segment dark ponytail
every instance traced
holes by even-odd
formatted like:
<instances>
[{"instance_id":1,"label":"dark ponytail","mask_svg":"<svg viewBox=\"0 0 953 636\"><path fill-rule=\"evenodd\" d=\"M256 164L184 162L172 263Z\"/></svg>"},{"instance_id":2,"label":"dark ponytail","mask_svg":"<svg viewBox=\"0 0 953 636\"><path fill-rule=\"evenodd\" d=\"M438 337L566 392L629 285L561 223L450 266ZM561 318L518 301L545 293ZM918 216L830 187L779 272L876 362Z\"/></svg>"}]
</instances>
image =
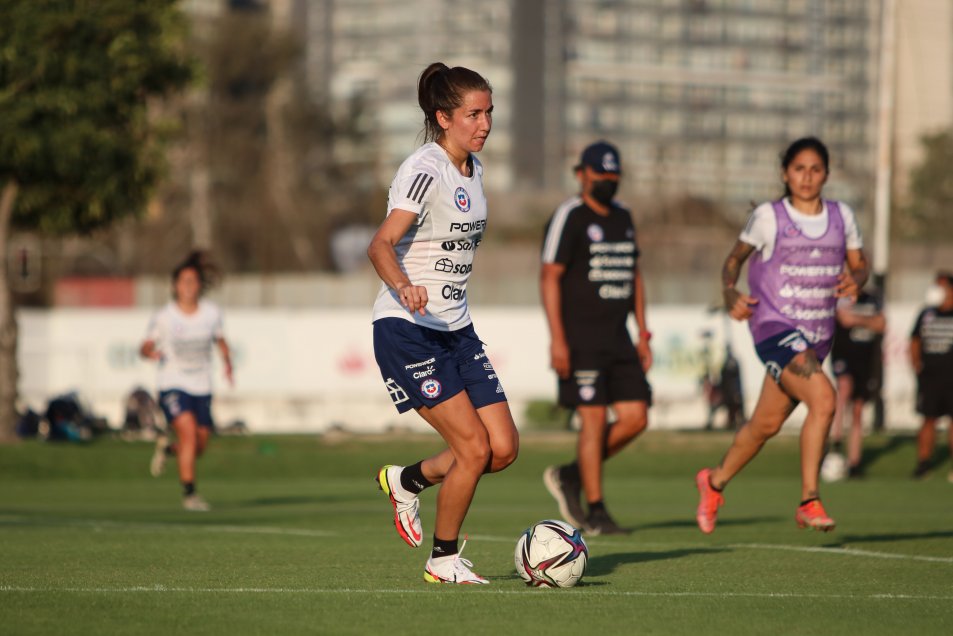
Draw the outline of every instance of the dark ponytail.
<instances>
[{"instance_id":1,"label":"dark ponytail","mask_svg":"<svg viewBox=\"0 0 953 636\"><path fill-rule=\"evenodd\" d=\"M807 149L813 150L821 158L825 168L825 172L829 174L829 153L827 148L823 142L815 137L805 137L792 142L781 156L781 163L782 171L786 170L800 152ZM790 197L791 193L789 186L785 182L784 189L785 187L784 197Z\"/></svg>"},{"instance_id":2,"label":"dark ponytail","mask_svg":"<svg viewBox=\"0 0 953 636\"><path fill-rule=\"evenodd\" d=\"M418 102L424 114L424 132L425 142L435 141L444 133L437 119L437 111L442 111L448 116L463 103L464 96L471 91L492 91L489 82L478 73L464 67L449 67L441 62L433 62L421 74L418 81Z\"/></svg>"},{"instance_id":3,"label":"dark ponytail","mask_svg":"<svg viewBox=\"0 0 953 636\"><path fill-rule=\"evenodd\" d=\"M173 287L180 275L184 270L193 269L197 272L201 287L201 292L204 293L209 289L217 284L220 278L220 273L218 269L210 260L206 252L201 250L194 250L182 261L173 269L172 276Z\"/></svg>"}]
</instances>

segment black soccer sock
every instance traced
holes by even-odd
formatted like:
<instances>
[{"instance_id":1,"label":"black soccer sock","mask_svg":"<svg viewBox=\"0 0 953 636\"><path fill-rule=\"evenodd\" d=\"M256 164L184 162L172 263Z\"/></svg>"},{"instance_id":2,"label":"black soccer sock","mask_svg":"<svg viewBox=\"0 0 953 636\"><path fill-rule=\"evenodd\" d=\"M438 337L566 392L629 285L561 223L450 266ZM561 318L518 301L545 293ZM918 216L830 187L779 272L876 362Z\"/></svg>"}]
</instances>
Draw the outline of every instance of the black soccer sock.
<instances>
[{"instance_id":1,"label":"black soccer sock","mask_svg":"<svg viewBox=\"0 0 953 636\"><path fill-rule=\"evenodd\" d=\"M606 508L603 500L598 500L597 502L588 502L589 511L590 515L597 513L605 512Z\"/></svg>"},{"instance_id":2,"label":"black soccer sock","mask_svg":"<svg viewBox=\"0 0 953 636\"><path fill-rule=\"evenodd\" d=\"M196 490L194 482L182 482L184 496L190 496L194 494Z\"/></svg>"},{"instance_id":3,"label":"black soccer sock","mask_svg":"<svg viewBox=\"0 0 953 636\"><path fill-rule=\"evenodd\" d=\"M422 460L414 465L405 467L402 471L400 477L400 482L402 487L409 492L413 494L418 494L428 487L434 485L425 478L422 472Z\"/></svg>"},{"instance_id":4,"label":"black soccer sock","mask_svg":"<svg viewBox=\"0 0 953 636\"><path fill-rule=\"evenodd\" d=\"M435 534L433 537L433 546L431 556L431 558L436 558L450 556L454 555L458 553L458 542L457 538L450 540L439 539Z\"/></svg>"},{"instance_id":5,"label":"black soccer sock","mask_svg":"<svg viewBox=\"0 0 953 636\"><path fill-rule=\"evenodd\" d=\"M576 481L577 483L581 479L579 470L578 461L574 461L560 467L560 477L565 480Z\"/></svg>"},{"instance_id":6,"label":"black soccer sock","mask_svg":"<svg viewBox=\"0 0 953 636\"><path fill-rule=\"evenodd\" d=\"M709 475L708 478L708 484L711 489L715 491L720 493L723 492L724 486L724 484L721 488L715 486L711 479L711 475Z\"/></svg>"},{"instance_id":7,"label":"black soccer sock","mask_svg":"<svg viewBox=\"0 0 953 636\"><path fill-rule=\"evenodd\" d=\"M819 497L811 497L807 499L802 501L799 505L800 506L804 506L809 503L813 501L819 501Z\"/></svg>"}]
</instances>

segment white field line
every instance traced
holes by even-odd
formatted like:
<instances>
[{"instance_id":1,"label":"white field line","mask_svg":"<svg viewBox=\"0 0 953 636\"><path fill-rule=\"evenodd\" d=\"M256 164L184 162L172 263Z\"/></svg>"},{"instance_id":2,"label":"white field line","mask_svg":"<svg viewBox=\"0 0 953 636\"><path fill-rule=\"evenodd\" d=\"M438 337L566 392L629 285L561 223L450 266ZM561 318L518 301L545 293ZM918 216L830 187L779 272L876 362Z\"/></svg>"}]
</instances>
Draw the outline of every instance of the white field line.
<instances>
[{"instance_id":1,"label":"white field line","mask_svg":"<svg viewBox=\"0 0 953 636\"><path fill-rule=\"evenodd\" d=\"M741 549L771 550L828 554L839 556L847 556L916 561L938 563L953 564L953 557L940 557L891 553L851 548L841 548L821 547L774 544L749 543L747 544L730 544L723 546L709 546L714 550L720 547L736 550ZM684 548L689 545L693 548L701 548L699 544L645 542L637 542L639 548ZM586 539L587 545L628 547L632 543L612 541L614 542ZM489 535L474 535L474 541L508 542L515 541L515 539Z\"/></svg>"},{"instance_id":2,"label":"white field line","mask_svg":"<svg viewBox=\"0 0 953 636\"><path fill-rule=\"evenodd\" d=\"M918 555L912 555L882 552L851 548L835 548L766 544L734 544L726 547L733 548L791 551L828 554L842 556L851 556L887 559L906 560L937 563L953 564L953 557L938 557Z\"/></svg>"},{"instance_id":3,"label":"white field line","mask_svg":"<svg viewBox=\"0 0 953 636\"><path fill-rule=\"evenodd\" d=\"M62 525L89 527L95 530L103 530L109 528L156 530L165 529L242 534L255 534L310 537L327 537L340 535L333 531L265 526L251 526L129 522L87 519L56 519L55 523ZM722 546L731 549L774 550L884 559L903 560L936 563L953 564L953 557L941 557L892 553L850 548L838 548L803 546L779 544L744 543ZM702 547L697 544L647 542L637 542L638 547L645 548ZM477 542L482 541L504 543L515 542L518 536L506 537L491 535L474 534L473 539ZM611 542L591 539L586 542L590 545L628 547L632 543L615 541ZM29 517L22 516L2 515L0 521L17 522L30 521Z\"/></svg>"},{"instance_id":4,"label":"white field line","mask_svg":"<svg viewBox=\"0 0 953 636\"><path fill-rule=\"evenodd\" d=\"M0 593L43 593L56 592L90 594L182 593L191 594L294 594L317 595L409 595L432 594L431 589L396 589L340 588L334 589L312 588L288 588L246 587L224 588L172 587L161 585L121 587L47 587L0 585ZM817 594L756 592L681 592L621 591L585 590L585 599L593 596L616 597L694 598L816 599L946 601L953 601L953 595L928 595L883 593L861 594ZM481 587L477 593L496 595L519 595L526 598L567 599L563 595L555 596L538 588L522 590L488 590Z\"/></svg>"}]
</instances>

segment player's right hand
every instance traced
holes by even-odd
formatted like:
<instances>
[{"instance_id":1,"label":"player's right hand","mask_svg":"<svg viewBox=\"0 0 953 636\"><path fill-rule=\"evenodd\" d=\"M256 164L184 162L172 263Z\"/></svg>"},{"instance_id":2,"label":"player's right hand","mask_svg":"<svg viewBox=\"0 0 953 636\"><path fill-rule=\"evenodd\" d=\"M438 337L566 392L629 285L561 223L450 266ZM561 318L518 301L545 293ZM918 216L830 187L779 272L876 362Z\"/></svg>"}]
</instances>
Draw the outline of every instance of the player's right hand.
<instances>
[{"instance_id":1,"label":"player's right hand","mask_svg":"<svg viewBox=\"0 0 953 636\"><path fill-rule=\"evenodd\" d=\"M551 368L555 371L559 378L564 379L568 378L570 373L570 355L567 343L563 340L558 341L553 340L550 347L551 361Z\"/></svg>"},{"instance_id":2,"label":"player's right hand","mask_svg":"<svg viewBox=\"0 0 953 636\"><path fill-rule=\"evenodd\" d=\"M396 290L397 295L402 305L412 313L417 312L422 316L426 314L425 308L428 301L427 288L423 286L405 285Z\"/></svg>"},{"instance_id":3,"label":"player's right hand","mask_svg":"<svg viewBox=\"0 0 953 636\"><path fill-rule=\"evenodd\" d=\"M725 306L729 316L738 321L746 320L752 316L754 311L754 306L759 302L756 298L743 294L732 288L724 290Z\"/></svg>"}]
</instances>

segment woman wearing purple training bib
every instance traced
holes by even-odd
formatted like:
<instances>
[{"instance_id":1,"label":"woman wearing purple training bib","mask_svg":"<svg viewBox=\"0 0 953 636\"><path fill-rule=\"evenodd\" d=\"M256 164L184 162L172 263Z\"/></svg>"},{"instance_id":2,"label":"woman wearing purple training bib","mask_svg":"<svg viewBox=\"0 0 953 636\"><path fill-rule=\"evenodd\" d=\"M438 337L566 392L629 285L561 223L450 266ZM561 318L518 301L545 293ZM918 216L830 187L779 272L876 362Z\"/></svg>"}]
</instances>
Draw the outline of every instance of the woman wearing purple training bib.
<instances>
[{"instance_id":1,"label":"woman wearing purple training bib","mask_svg":"<svg viewBox=\"0 0 953 636\"><path fill-rule=\"evenodd\" d=\"M829 154L823 143L814 137L796 140L782 156L782 178L785 184L784 198L757 206L722 268L724 306L734 320L747 320L759 355L767 371L754 413L737 434L718 467L701 469L695 477L700 496L696 519L703 533L713 532L719 507L725 502L721 491L780 429L797 404L803 402L808 410L801 432L801 502L794 517L799 527L831 532L836 524L826 513L819 498L818 474L835 407L835 390L820 366L833 345L837 298L855 298L869 275L861 237L852 210L845 203L823 199L820 194L829 174ZM743 264L751 256L748 275L749 296L735 288Z\"/></svg>"}]
</instances>

